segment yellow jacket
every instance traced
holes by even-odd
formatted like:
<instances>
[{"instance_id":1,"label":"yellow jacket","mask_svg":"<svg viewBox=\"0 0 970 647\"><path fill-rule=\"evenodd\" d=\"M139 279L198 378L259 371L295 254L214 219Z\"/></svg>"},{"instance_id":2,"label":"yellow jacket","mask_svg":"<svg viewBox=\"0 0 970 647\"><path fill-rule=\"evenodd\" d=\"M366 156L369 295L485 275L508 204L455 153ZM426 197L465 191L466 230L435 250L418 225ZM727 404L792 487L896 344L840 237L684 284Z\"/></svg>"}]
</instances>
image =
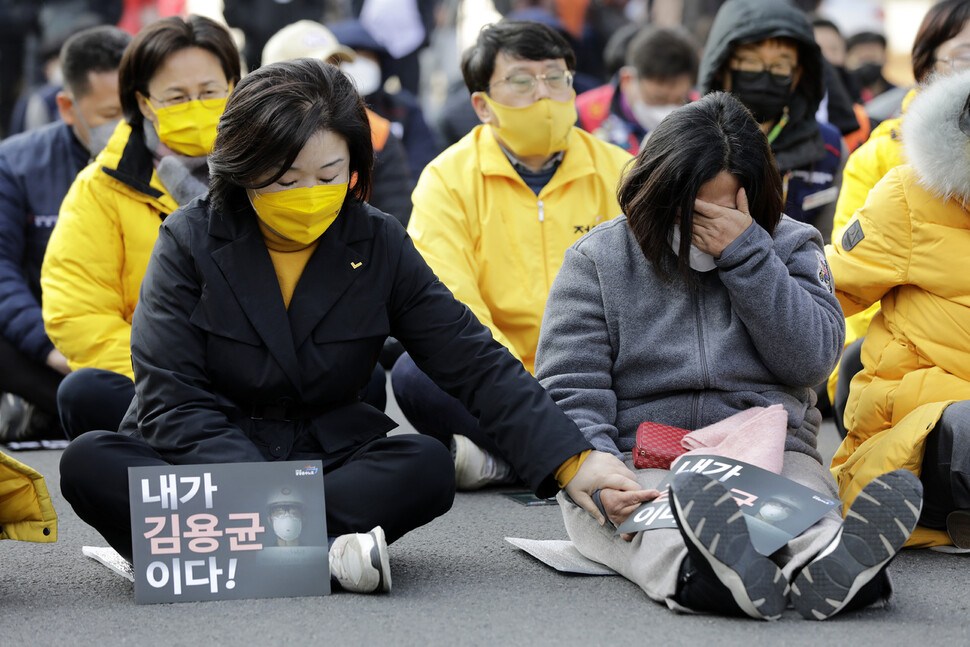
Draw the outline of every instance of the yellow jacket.
<instances>
[{"instance_id":1,"label":"yellow jacket","mask_svg":"<svg viewBox=\"0 0 970 647\"><path fill-rule=\"evenodd\" d=\"M853 216L840 239L826 249L839 300L846 314L853 314L881 299L881 309L872 320L862 347L863 371L852 380L845 418L848 434L833 458L832 471L847 507L866 484L880 474L902 467L920 475L926 438L947 406L954 401L970 400L970 227L970 212L965 205L970 197L970 138L960 131L957 118L970 91L970 74L961 78L940 80L921 92L904 118L904 143L910 164L894 168L872 189L864 206ZM947 533L919 527L906 545L919 546L950 544Z\"/></svg>"},{"instance_id":2,"label":"yellow jacket","mask_svg":"<svg viewBox=\"0 0 970 647\"><path fill-rule=\"evenodd\" d=\"M873 131L868 140L849 156L844 169L842 182L833 222L832 241L838 241L845 226L858 209L864 205L869 192L889 170L903 163L901 128L902 116L881 122ZM865 335L872 318L879 308L877 301L864 311L846 318L846 346ZM838 366L828 380L828 397L833 402L838 373ZM914 88L904 98L902 108L904 113L916 93Z\"/></svg>"},{"instance_id":3,"label":"yellow jacket","mask_svg":"<svg viewBox=\"0 0 970 647\"><path fill-rule=\"evenodd\" d=\"M551 284L561 265L565 250L595 225L621 214L615 192L624 167L632 157L620 148L600 141L578 128L573 128L561 165L538 196L525 184L494 138L490 126L479 126L432 161L422 172L412 197L413 211L407 228L416 246L442 282L491 330L493 335L533 372L541 319Z\"/></svg>"},{"instance_id":4,"label":"yellow jacket","mask_svg":"<svg viewBox=\"0 0 970 647\"><path fill-rule=\"evenodd\" d=\"M43 475L0 451L0 539L9 539L45 543L57 542L57 517Z\"/></svg>"},{"instance_id":5,"label":"yellow jacket","mask_svg":"<svg viewBox=\"0 0 970 647\"><path fill-rule=\"evenodd\" d=\"M130 356L130 324L137 301L141 282L163 218L179 207L161 184L154 170L151 155L140 132L134 133L123 120L97 159L79 174L62 203L58 220L50 239L41 272L43 318L48 335L58 350L65 355L72 370L88 367L110 370L133 378Z\"/></svg>"}]
</instances>

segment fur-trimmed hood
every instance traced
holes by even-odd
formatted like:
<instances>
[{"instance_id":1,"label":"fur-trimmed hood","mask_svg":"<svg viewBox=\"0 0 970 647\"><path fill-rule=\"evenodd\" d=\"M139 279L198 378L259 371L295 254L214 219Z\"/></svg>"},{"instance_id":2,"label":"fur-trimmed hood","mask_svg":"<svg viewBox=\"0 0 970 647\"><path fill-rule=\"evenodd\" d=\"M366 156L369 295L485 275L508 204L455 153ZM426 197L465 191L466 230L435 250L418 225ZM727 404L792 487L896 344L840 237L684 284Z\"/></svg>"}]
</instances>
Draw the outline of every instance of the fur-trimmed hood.
<instances>
[{"instance_id":1,"label":"fur-trimmed hood","mask_svg":"<svg viewBox=\"0 0 970 647\"><path fill-rule=\"evenodd\" d=\"M907 160L916 170L920 185L944 199L957 198L965 202L970 198L970 114L966 114L970 101L970 70L949 76L932 78L929 84L914 97L903 117L902 127L904 152Z\"/></svg>"}]
</instances>

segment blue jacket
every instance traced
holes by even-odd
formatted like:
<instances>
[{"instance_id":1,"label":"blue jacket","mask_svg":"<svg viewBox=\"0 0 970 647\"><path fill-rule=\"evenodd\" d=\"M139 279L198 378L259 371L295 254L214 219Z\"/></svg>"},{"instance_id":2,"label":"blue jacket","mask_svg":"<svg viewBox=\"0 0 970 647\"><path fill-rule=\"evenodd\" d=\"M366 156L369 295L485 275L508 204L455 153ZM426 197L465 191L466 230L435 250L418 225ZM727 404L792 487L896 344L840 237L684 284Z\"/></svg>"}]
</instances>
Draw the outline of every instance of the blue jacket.
<instances>
[{"instance_id":1,"label":"blue jacket","mask_svg":"<svg viewBox=\"0 0 970 647\"><path fill-rule=\"evenodd\" d=\"M88 152L76 138L71 127L63 123L56 123L9 138L0 144L0 335L32 359L43 362L54 347L45 333L41 309L40 269L50 234L57 220L60 205L75 177L88 162Z\"/></svg>"}]
</instances>

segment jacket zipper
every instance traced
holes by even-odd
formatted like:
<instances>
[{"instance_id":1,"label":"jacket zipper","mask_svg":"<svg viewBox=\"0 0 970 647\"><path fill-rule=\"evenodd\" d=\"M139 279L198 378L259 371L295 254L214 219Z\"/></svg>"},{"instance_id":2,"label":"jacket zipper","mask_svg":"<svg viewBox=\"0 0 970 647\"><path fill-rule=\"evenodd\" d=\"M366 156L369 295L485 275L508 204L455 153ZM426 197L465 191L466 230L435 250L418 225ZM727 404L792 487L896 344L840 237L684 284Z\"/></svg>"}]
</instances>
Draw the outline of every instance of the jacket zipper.
<instances>
[{"instance_id":1,"label":"jacket zipper","mask_svg":"<svg viewBox=\"0 0 970 647\"><path fill-rule=\"evenodd\" d=\"M697 332L699 350L703 381L703 385L705 390L710 388L708 369L706 358L706 349L700 305L700 295L695 291L693 295L694 310ZM698 423L698 413L700 396L700 392L695 392L693 398L691 418L691 429L696 430Z\"/></svg>"},{"instance_id":2,"label":"jacket zipper","mask_svg":"<svg viewBox=\"0 0 970 647\"><path fill-rule=\"evenodd\" d=\"M542 253L542 259L541 259L545 281L546 294L551 288L550 278L548 274L548 268L544 227L544 200L537 200L538 216L538 221L540 224L540 233Z\"/></svg>"}]
</instances>

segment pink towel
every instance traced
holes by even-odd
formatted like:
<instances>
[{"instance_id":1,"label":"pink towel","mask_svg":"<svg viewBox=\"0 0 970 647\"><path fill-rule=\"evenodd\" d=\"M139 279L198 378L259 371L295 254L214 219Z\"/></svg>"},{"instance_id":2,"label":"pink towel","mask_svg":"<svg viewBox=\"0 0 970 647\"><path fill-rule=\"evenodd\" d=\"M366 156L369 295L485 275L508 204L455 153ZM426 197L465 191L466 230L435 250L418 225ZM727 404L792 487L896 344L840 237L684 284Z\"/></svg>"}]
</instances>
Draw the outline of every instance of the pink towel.
<instances>
[{"instance_id":1,"label":"pink towel","mask_svg":"<svg viewBox=\"0 0 970 647\"><path fill-rule=\"evenodd\" d=\"M721 421L687 434L682 440L682 446L689 451L685 454L712 454L745 462L762 468L777 474L781 474L788 419L788 415L781 404L776 404L767 408L755 407L741 412Z\"/></svg>"}]
</instances>

